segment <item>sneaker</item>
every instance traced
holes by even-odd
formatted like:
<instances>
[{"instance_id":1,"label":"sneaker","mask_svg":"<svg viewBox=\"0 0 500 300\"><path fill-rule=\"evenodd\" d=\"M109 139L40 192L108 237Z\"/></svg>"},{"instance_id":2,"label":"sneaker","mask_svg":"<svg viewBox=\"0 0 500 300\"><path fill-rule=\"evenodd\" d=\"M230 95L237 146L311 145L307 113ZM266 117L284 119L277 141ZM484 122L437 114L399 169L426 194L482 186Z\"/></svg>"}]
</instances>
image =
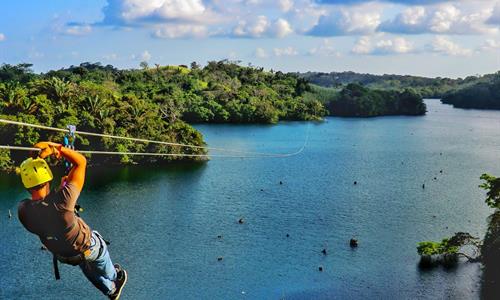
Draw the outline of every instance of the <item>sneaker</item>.
<instances>
[{"instance_id":1,"label":"sneaker","mask_svg":"<svg viewBox=\"0 0 500 300\"><path fill-rule=\"evenodd\" d=\"M115 291L113 294L109 295L109 299L117 300L120 298L123 288L125 285L127 281L127 273L119 264L115 264L114 266L117 273L117 279L114 281L115 285Z\"/></svg>"}]
</instances>

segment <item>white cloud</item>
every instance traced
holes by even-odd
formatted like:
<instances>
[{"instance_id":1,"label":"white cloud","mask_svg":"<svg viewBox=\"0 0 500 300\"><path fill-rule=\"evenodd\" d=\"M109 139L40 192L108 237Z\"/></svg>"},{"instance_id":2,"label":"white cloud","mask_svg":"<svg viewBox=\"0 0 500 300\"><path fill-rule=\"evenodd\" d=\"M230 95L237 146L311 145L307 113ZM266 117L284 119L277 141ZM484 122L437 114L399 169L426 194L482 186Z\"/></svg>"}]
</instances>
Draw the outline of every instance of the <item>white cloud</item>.
<instances>
[{"instance_id":1,"label":"white cloud","mask_svg":"<svg viewBox=\"0 0 500 300\"><path fill-rule=\"evenodd\" d=\"M268 58L269 56L267 52L262 48L258 47L257 49L256 47L255 53L255 57L261 59Z\"/></svg>"},{"instance_id":2,"label":"white cloud","mask_svg":"<svg viewBox=\"0 0 500 300\"><path fill-rule=\"evenodd\" d=\"M63 32L63 33L67 35L80 36L86 35L91 33L92 32L92 28L90 25L86 24L70 24L72 25L67 25Z\"/></svg>"},{"instance_id":3,"label":"white cloud","mask_svg":"<svg viewBox=\"0 0 500 300\"><path fill-rule=\"evenodd\" d=\"M0 33L0 42L5 40L6 38L4 34L2 33Z\"/></svg>"},{"instance_id":4,"label":"white cloud","mask_svg":"<svg viewBox=\"0 0 500 300\"><path fill-rule=\"evenodd\" d=\"M488 32L493 32L496 30L485 25L485 22L492 11L481 6L472 8L463 6L459 6L460 2L456 4L449 3L433 6L414 6L406 9L397 15L394 19L383 22L378 29L379 31L409 34L433 33L440 34L478 34Z\"/></svg>"},{"instance_id":5,"label":"white cloud","mask_svg":"<svg viewBox=\"0 0 500 300\"><path fill-rule=\"evenodd\" d=\"M341 55L339 51L334 48L333 41L330 39L324 39L322 44L320 46L312 48L308 51L309 55L315 56L336 57L340 57Z\"/></svg>"},{"instance_id":6,"label":"white cloud","mask_svg":"<svg viewBox=\"0 0 500 300\"><path fill-rule=\"evenodd\" d=\"M201 20L200 17L207 13L207 10L202 1L203 0L108 0L108 5L103 9L105 16L104 23L129 23L140 22L149 19L172 20Z\"/></svg>"},{"instance_id":7,"label":"white cloud","mask_svg":"<svg viewBox=\"0 0 500 300\"><path fill-rule=\"evenodd\" d=\"M140 57L142 61L146 61L146 62L150 61L152 57L148 50L145 50L140 56Z\"/></svg>"},{"instance_id":8,"label":"white cloud","mask_svg":"<svg viewBox=\"0 0 500 300\"><path fill-rule=\"evenodd\" d=\"M309 0L296 0L293 9L287 14L288 18L294 26L295 30L303 33L308 31L318 23L320 17L328 14L328 11L325 6L320 6Z\"/></svg>"},{"instance_id":9,"label":"white cloud","mask_svg":"<svg viewBox=\"0 0 500 300\"><path fill-rule=\"evenodd\" d=\"M287 12L291 10L292 9L294 5L294 1L292 0L279 0L278 3L279 6L281 11L283 12Z\"/></svg>"},{"instance_id":10,"label":"white cloud","mask_svg":"<svg viewBox=\"0 0 500 300\"><path fill-rule=\"evenodd\" d=\"M365 54L382 55L401 54L405 54L413 52L414 48L413 44L409 41L401 37L387 38L389 39L378 38L374 39L368 36L364 36L359 39L356 43L351 52L355 54Z\"/></svg>"},{"instance_id":11,"label":"white cloud","mask_svg":"<svg viewBox=\"0 0 500 300\"><path fill-rule=\"evenodd\" d=\"M371 53L372 49L373 49L372 42L370 38L370 37L365 36L363 37L362 37L357 41L352 50L352 53L357 54L367 54Z\"/></svg>"},{"instance_id":12,"label":"white cloud","mask_svg":"<svg viewBox=\"0 0 500 300\"><path fill-rule=\"evenodd\" d=\"M195 16L199 16L205 13L206 9L201 0L166 0L164 1L140 1L143 2L159 2L157 3L164 2L157 8L157 15L166 19L189 19Z\"/></svg>"},{"instance_id":13,"label":"white cloud","mask_svg":"<svg viewBox=\"0 0 500 300\"><path fill-rule=\"evenodd\" d=\"M381 13L376 9L369 9L370 6L356 7L343 8L329 15L324 15L320 17L318 23L309 31L309 35L320 36L358 35L369 34L375 32L375 29L381 24Z\"/></svg>"},{"instance_id":14,"label":"white cloud","mask_svg":"<svg viewBox=\"0 0 500 300\"><path fill-rule=\"evenodd\" d=\"M497 41L493 39L488 39L484 41L484 42L478 49L478 51L500 51L500 41Z\"/></svg>"},{"instance_id":15,"label":"white cloud","mask_svg":"<svg viewBox=\"0 0 500 300\"><path fill-rule=\"evenodd\" d=\"M294 56L298 55L298 51L294 48L290 46L289 47L281 48L275 48L274 47L273 52L276 57L289 56Z\"/></svg>"},{"instance_id":16,"label":"white cloud","mask_svg":"<svg viewBox=\"0 0 500 300\"><path fill-rule=\"evenodd\" d=\"M252 38L271 37L275 37L282 38L292 33L293 30L290 24L285 20L280 18L273 23L270 22L266 16L260 15L255 19L251 21L243 20L239 21L238 25L234 27L232 31L232 35L236 37L248 37Z\"/></svg>"},{"instance_id":17,"label":"white cloud","mask_svg":"<svg viewBox=\"0 0 500 300\"><path fill-rule=\"evenodd\" d=\"M289 22L285 20L280 18L274 23L274 27L273 29L275 37L282 38L292 33L294 31L293 30Z\"/></svg>"},{"instance_id":18,"label":"white cloud","mask_svg":"<svg viewBox=\"0 0 500 300\"><path fill-rule=\"evenodd\" d=\"M492 8L491 14L488 19L487 22L489 24L496 25L500 25L500 2L497 2L497 3L493 9Z\"/></svg>"},{"instance_id":19,"label":"white cloud","mask_svg":"<svg viewBox=\"0 0 500 300\"><path fill-rule=\"evenodd\" d=\"M252 37L256 38L258 37L262 37L270 27L270 23L266 16L260 15L251 23L244 20L240 21L236 27L232 31L234 36L241 37Z\"/></svg>"},{"instance_id":20,"label":"white cloud","mask_svg":"<svg viewBox=\"0 0 500 300\"><path fill-rule=\"evenodd\" d=\"M383 54L404 54L413 51L413 44L407 40L403 38L399 37L397 37L393 39L381 40L377 41L375 45L376 53Z\"/></svg>"},{"instance_id":21,"label":"white cloud","mask_svg":"<svg viewBox=\"0 0 500 300\"><path fill-rule=\"evenodd\" d=\"M159 38L168 38L172 39L177 38L183 38L192 37L199 38L208 36L208 31L206 26L202 25L177 24L168 24L160 26L153 32L153 36Z\"/></svg>"},{"instance_id":22,"label":"white cloud","mask_svg":"<svg viewBox=\"0 0 500 300\"><path fill-rule=\"evenodd\" d=\"M463 48L449 39L445 37L441 36L436 36L432 42L428 47L432 52L446 55L457 56L468 56L472 54L472 50L465 48Z\"/></svg>"}]
</instances>

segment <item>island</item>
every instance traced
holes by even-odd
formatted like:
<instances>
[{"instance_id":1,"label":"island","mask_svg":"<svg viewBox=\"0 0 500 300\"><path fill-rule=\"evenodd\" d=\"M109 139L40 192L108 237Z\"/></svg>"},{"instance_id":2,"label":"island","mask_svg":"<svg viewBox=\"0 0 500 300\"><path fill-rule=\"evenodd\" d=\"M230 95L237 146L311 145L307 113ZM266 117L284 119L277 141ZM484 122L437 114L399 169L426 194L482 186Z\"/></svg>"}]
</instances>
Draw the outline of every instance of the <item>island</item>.
<instances>
[{"instance_id":1,"label":"island","mask_svg":"<svg viewBox=\"0 0 500 300\"><path fill-rule=\"evenodd\" d=\"M441 103L450 104L457 108L491 109L496 110L500 110L500 71L495 76L483 82L479 82L469 86L448 93L442 98Z\"/></svg>"},{"instance_id":2,"label":"island","mask_svg":"<svg viewBox=\"0 0 500 300\"><path fill-rule=\"evenodd\" d=\"M339 92L337 96L333 97L327 104L330 115L334 116L353 117L368 117L392 115L408 115L412 116L423 115L426 113L426 106L421 96L409 88L402 91L383 90L369 89L359 84L352 83L348 85Z\"/></svg>"}]
</instances>

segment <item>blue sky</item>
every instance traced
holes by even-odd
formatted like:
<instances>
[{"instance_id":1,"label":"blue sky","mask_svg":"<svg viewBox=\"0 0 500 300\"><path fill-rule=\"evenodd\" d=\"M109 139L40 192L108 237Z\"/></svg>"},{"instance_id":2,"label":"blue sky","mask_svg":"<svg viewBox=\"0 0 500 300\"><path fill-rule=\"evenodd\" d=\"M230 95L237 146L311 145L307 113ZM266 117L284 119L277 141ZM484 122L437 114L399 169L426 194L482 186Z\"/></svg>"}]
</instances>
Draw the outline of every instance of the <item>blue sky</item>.
<instances>
[{"instance_id":1,"label":"blue sky","mask_svg":"<svg viewBox=\"0 0 500 300\"><path fill-rule=\"evenodd\" d=\"M193 61L203 64L210 60L228 59L282 71L351 71L380 74L389 73L449 77L461 77L500 71L500 0L459 0L453 1L431 0L386 0L380 1L346 0L103 0L86 1L80 0L21 1L0 1L0 63L32 62L36 71L42 72L88 61L114 65L121 68L136 68L142 60L152 64L188 64Z\"/></svg>"}]
</instances>

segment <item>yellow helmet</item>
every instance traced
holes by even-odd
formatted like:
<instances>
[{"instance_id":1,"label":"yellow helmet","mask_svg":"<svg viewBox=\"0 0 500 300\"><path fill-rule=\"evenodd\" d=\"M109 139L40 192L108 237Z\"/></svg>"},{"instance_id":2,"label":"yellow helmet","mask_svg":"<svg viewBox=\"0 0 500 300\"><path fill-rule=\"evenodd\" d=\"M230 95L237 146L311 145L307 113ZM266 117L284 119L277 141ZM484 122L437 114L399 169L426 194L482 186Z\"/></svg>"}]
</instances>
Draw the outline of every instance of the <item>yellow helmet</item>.
<instances>
[{"instance_id":1,"label":"yellow helmet","mask_svg":"<svg viewBox=\"0 0 500 300\"><path fill-rule=\"evenodd\" d=\"M40 158L32 159L34 158L29 158L21 163L20 168L20 172L22 181L25 188L29 189L42 184L50 181L54 178L51 170L45 160Z\"/></svg>"}]
</instances>

